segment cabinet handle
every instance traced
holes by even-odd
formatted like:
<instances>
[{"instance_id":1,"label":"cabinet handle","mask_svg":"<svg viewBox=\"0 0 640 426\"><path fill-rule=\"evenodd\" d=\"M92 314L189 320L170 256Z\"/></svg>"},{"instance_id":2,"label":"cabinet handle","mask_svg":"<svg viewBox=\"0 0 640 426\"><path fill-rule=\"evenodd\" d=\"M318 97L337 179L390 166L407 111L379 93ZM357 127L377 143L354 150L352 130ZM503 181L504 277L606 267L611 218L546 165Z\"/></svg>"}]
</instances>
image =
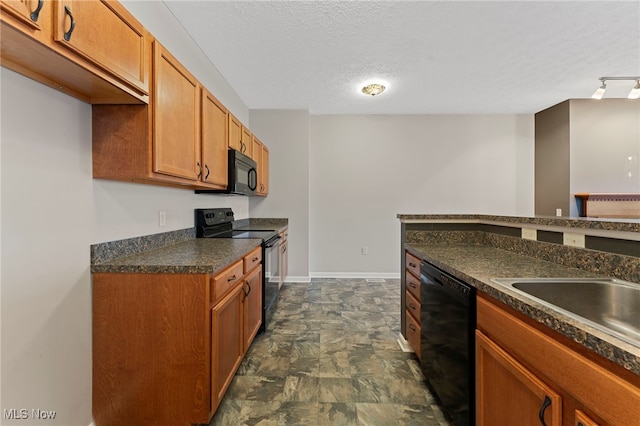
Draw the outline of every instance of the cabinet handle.
<instances>
[{"instance_id":1,"label":"cabinet handle","mask_svg":"<svg viewBox=\"0 0 640 426\"><path fill-rule=\"evenodd\" d=\"M65 12L71 19L71 24L69 30L65 32L63 37L65 41L70 41L71 36L73 31L74 31L76 24L76 22L69 7L65 5L64 10L65 8Z\"/></svg>"},{"instance_id":2,"label":"cabinet handle","mask_svg":"<svg viewBox=\"0 0 640 426\"><path fill-rule=\"evenodd\" d=\"M409 264L410 267L416 267L417 265L411 262Z\"/></svg>"},{"instance_id":3,"label":"cabinet handle","mask_svg":"<svg viewBox=\"0 0 640 426\"><path fill-rule=\"evenodd\" d=\"M251 290L250 282L248 281L246 281L247 287L248 287L248 291L246 292L246 296L248 296L250 294Z\"/></svg>"},{"instance_id":4,"label":"cabinet handle","mask_svg":"<svg viewBox=\"0 0 640 426\"><path fill-rule=\"evenodd\" d=\"M539 411L539 418L542 426L546 426L546 424L544 418L544 414L547 407L551 405L551 401L549 397L545 395L545 398Z\"/></svg>"},{"instance_id":5,"label":"cabinet handle","mask_svg":"<svg viewBox=\"0 0 640 426\"><path fill-rule=\"evenodd\" d=\"M43 6L44 2L44 0L39 0L37 8L30 14L30 19L35 22L37 22L39 18L39 14Z\"/></svg>"},{"instance_id":6,"label":"cabinet handle","mask_svg":"<svg viewBox=\"0 0 640 426\"><path fill-rule=\"evenodd\" d=\"M409 324L409 328L413 331L416 332L416 328L412 325L414 324Z\"/></svg>"},{"instance_id":7,"label":"cabinet handle","mask_svg":"<svg viewBox=\"0 0 640 426\"><path fill-rule=\"evenodd\" d=\"M585 425L581 422L578 422L578 426L583 426Z\"/></svg>"},{"instance_id":8,"label":"cabinet handle","mask_svg":"<svg viewBox=\"0 0 640 426\"><path fill-rule=\"evenodd\" d=\"M197 178L200 178L202 175L202 167L200 163L201 162L197 162L198 171L197 176Z\"/></svg>"},{"instance_id":9,"label":"cabinet handle","mask_svg":"<svg viewBox=\"0 0 640 426\"><path fill-rule=\"evenodd\" d=\"M410 309L414 310L414 311L416 310L416 306L411 302L409 304Z\"/></svg>"},{"instance_id":10,"label":"cabinet handle","mask_svg":"<svg viewBox=\"0 0 640 426\"><path fill-rule=\"evenodd\" d=\"M210 174L210 170L207 164L205 164L205 168L207 172L204 179L207 180Z\"/></svg>"},{"instance_id":11,"label":"cabinet handle","mask_svg":"<svg viewBox=\"0 0 640 426\"><path fill-rule=\"evenodd\" d=\"M415 289L416 289L416 287L415 283L411 282L409 284L410 288L411 287Z\"/></svg>"},{"instance_id":12,"label":"cabinet handle","mask_svg":"<svg viewBox=\"0 0 640 426\"><path fill-rule=\"evenodd\" d=\"M236 279L236 275L234 273L234 275L228 278L227 281L228 282L230 282Z\"/></svg>"}]
</instances>

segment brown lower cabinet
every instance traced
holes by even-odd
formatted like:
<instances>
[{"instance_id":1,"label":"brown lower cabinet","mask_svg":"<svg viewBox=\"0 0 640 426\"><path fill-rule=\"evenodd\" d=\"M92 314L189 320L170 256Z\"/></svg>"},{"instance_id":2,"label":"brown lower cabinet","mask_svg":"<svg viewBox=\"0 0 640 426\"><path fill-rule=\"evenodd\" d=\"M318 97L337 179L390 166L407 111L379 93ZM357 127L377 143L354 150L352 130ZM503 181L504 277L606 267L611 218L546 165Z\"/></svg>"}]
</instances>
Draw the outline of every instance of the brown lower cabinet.
<instances>
[{"instance_id":1,"label":"brown lower cabinet","mask_svg":"<svg viewBox=\"0 0 640 426\"><path fill-rule=\"evenodd\" d=\"M485 296L477 298L476 365L476 425L481 426L507 425L626 426L640 426L640 377L583 348L560 335L536 323L495 300Z\"/></svg>"},{"instance_id":2,"label":"brown lower cabinet","mask_svg":"<svg viewBox=\"0 0 640 426\"><path fill-rule=\"evenodd\" d=\"M413 349L418 358L422 360L421 347L421 306L420 283L420 260L407 252L405 254L405 283L406 281L405 304L406 308L404 313L405 317L406 328L405 332L407 340Z\"/></svg>"},{"instance_id":3,"label":"brown lower cabinet","mask_svg":"<svg viewBox=\"0 0 640 426\"><path fill-rule=\"evenodd\" d=\"M93 413L95 426L133 425L176 426L209 423L261 324L261 307L262 266L258 262L245 274L243 264L253 264L253 259L262 253L260 246L218 274L120 273L93 273Z\"/></svg>"}]
</instances>

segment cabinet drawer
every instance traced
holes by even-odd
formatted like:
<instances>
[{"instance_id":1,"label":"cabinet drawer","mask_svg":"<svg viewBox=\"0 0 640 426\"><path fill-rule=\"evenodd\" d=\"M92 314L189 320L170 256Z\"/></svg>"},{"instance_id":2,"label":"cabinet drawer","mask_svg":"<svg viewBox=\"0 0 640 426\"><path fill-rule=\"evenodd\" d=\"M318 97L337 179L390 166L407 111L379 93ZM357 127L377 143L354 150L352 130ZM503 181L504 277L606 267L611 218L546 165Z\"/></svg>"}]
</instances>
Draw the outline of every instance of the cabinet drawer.
<instances>
[{"instance_id":1,"label":"cabinet drawer","mask_svg":"<svg viewBox=\"0 0 640 426\"><path fill-rule=\"evenodd\" d=\"M406 336L409 343L414 350L418 358L421 359L421 344L420 346L421 338L421 331L420 326L415 320L408 310L405 311L406 323Z\"/></svg>"},{"instance_id":2,"label":"cabinet drawer","mask_svg":"<svg viewBox=\"0 0 640 426\"><path fill-rule=\"evenodd\" d=\"M410 312L416 322L420 325L420 314L421 306L419 301L408 291L406 293L406 308L407 312Z\"/></svg>"},{"instance_id":3,"label":"cabinet drawer","mask_svg":"<svg viewBox=\"0 0 640 426\"><path fill-rule=\"evenodd\" d=\"M412 294L416 299L416 300L420 302L420 280L410 273L406 273L406 290Z\"/></svg>"},{"instance_id":4,"label":"cabinet drawer","mask_svg":"<svg viewBox=\"0 0 640 426\"><path fill-rule=\"evenodd\" d=\"M414 276L419 277L420 277L420 260L407 252L406 254L405 265L406 270L410 271Z\"/></svg>"},{"instance_id":5,"label":"cabinet drawer","mask_svg":"<svg viewBox=\"0 0 640 426\"><path fill-rule=\"evenodd\" d=\"M255 267L261 263L262 259L262 248L258 247L249 254L245 256L243 260L244 268L244 275L250 271Z\"/></svg>"},{"instance_id":6,"label":"cabinet drawer","mask_svg":"<svg viewBox=\"0 0 640 426\"><path fill-rule=\"evenodd\" d=\"M239 260L231 266L211 279L211 303L215 303L221 300L224 295L243 277L243 261Z\"/></svg>"}]
</instances>

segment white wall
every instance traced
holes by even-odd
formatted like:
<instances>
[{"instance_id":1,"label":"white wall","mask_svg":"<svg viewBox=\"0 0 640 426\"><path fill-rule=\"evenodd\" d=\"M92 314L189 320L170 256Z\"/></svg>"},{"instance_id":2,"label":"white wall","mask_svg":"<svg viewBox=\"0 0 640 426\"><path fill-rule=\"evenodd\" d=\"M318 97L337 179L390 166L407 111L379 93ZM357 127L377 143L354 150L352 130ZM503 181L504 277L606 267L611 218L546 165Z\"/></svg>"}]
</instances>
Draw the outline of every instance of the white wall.
<instances>
[{"instance_id":1,"label":"white wall","mask_svg":"<svg viewBox=\"0 0 640 426\"><path fill-rule=\"evenodd\" d=\"M287 281L305 282L309 279L309 126L310 116L306 110L250 110L251 130L268 146L270 153L269 176L269 197L250 197L250 217L285 217L289 219L288 272Z\"/></svg>"},{"instance_id":2,"label":"white wall","mask_svg":"<svg viewBox=\"0 0 640 426\"><path fill-rule=\"evenodd\" d=\"M574 197L575 193L595 192L616 193L640 193L640 102L626 99L604 99L599 101L587 100L570 100L570 195L571 216L578 216L577 208Z\"/></svg>"},{"instance_id":3,"label":"white wall","mask_svg":"<svg viewBox=\"0 0 640 426\"><path fill-rule=\"evenodd\" d=\"M91 106L83 103L1 67L0 72L1 102L1 243L2 263L0 287L1 355L1 410L15 408L56 410L56 419L45 423L68 426L88 426L91 422L91 290L89 248L90 244L192 227L194 208L231 206L239 218L248 217L249 205L247 197L215 195L197 195L188 190L96 180L91 177ZM183 32L161 2L135 2L125 1L125 5L223 102L242 120L248 121L248 110L237 95ZM167 211L167 226L158 228L158 210ZM44 422L3 420L2 424L30 425Z\"/></svg>"},{"instance_id":4,"label":"white wall","mask_svg":"<svg viewBox=\"0 0 640 426\"><path fill-rule=\"evenodd\" d=\"M518 215L531 215L533 211L533 116L311 116L310 172L310 242L311 276L363 276L398 277L400 269L400 224L396 217L397 213L476 213ZM368 255L361 255L361 247L367 247Z\"/></svg>"}]
</instances>

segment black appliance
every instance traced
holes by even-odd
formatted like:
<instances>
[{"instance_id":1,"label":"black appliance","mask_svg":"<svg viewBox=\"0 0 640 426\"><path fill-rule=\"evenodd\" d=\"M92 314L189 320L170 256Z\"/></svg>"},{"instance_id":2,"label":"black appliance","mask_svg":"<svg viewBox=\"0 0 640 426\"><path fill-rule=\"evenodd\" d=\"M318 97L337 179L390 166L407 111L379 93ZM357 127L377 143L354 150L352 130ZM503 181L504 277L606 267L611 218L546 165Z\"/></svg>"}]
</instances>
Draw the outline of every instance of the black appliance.
<instances>
[{"instance_id":1,"label":"black appliance","mask_svg":"<svg viewBox=\"0 0 640 426\"><path fill-rule=\"evenodd\" d=\"M476 315L475 288L455 278L426 262L421 262L421 347L422 355L421 368L426 379L439 400L443 409L456 426L475 425L475 348L474 339L476 323Z\"/></svg>"},{"instance_id":2,"label":"black appliance","mask_svg":"<svg viewBox=\"0 0 640 426\"><path fill-rule=\"evenodd\" d=\"M249 238L262 240L262 281L263 285L262 304L263 309L261 331L265 330L267 325L271 320L277 306L277 302L280 285L279 258L279 243L280 235L274 230L265 230L245 228L239 229L234 228L234 215L231 208L213 208L209 209L195 209L196 238L227 238L242 239Z\"/></svg>"},{"instance_id":3,"label":"black appliance","mask_svg":"<svg viewBox=\"0 0 640 426\"><path fill-rule=\"evenodd\" d=\"M243 195L255 195L257 184L257 165L254 160L237 150L228 149L228 184L226 189L222 190L195 190L196 193L223 193Z\"/></svg>"}]
</instances>

